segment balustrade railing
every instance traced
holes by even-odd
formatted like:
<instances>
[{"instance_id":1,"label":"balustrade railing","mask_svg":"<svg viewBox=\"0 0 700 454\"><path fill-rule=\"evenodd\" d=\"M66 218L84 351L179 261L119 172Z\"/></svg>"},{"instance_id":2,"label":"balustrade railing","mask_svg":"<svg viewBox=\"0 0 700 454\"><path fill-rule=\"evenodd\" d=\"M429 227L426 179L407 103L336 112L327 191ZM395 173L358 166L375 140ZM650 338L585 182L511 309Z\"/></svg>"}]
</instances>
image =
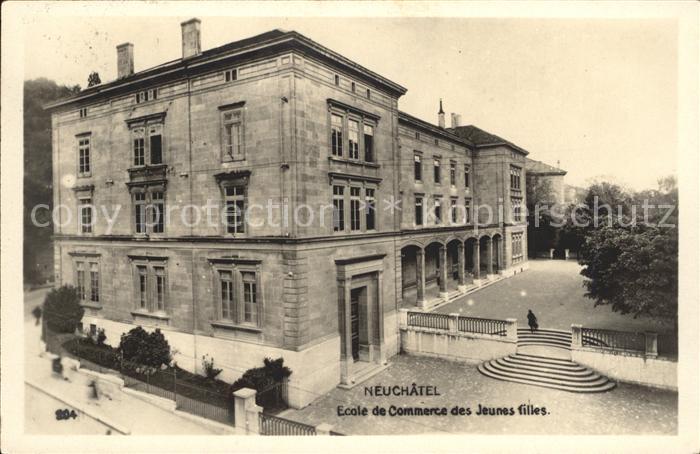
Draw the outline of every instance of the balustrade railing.
<instances>
[{"instance_id":1,"label":"balustrade railing","mask_svg":"<svg viewBox=\"0 0 700 454\"><path fill-rule=\"evenodd\" d=\"M507 336L507 322L503 320L479 318L459 316L457 320L457 326L459 331L464 332L476 333L501 336Z\"/></svg>"},{"instance_id":2,"label":"balustrade railing","mask_svg":"<svg viewBox=\"0 0 700 454\"><path fill-rule=\"evenodd\" d=\"M418 312L407 312L407 326L449 330L449 320L450 316L447 314L434 313Z\"/></svg>"},{"instance_id":3,"label":"balustrade railing","mask_svg":"<svg viewBox=\"0 0 700 454\"><path fill-rule=\"evenodd\" d=\"M617 350L624 350L642 352L646 352L646 341L644 333L618 331L612 330L585 328L581 328L581 336L582 346L605 348Z\"/></svg>"},{"instance_id":4,"label":"balustrade railing","mask_svg":"<svg viewBox=\"0 0 700 454\"><path fill-rule=\"evenodd\" d=\"M268 414L260 413L259 416L259 427L261 435L276 436L312 436L317 435L315 427L283 418L274 416Z\"/></svg>"}]
</instances>

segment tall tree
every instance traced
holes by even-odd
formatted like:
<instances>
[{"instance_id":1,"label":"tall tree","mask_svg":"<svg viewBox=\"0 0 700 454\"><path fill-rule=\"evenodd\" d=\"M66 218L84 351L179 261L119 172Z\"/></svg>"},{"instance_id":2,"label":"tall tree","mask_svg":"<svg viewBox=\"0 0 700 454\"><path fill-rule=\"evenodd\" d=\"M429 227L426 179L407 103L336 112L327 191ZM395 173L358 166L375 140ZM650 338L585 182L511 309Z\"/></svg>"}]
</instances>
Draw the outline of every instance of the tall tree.
<instances>
[{"instance_id":1,"label":"tall tree","mask_svg":"<svg viewBox=\"0 0 700 454\"><path fill-rule=\"evenodd\" d=\"M23 117L24 121L24 189L23 193L24 207L24 282L37 283L50 277L51 268L50 263L39 263L37 251L50 250L52 227L39 227L32 222L31 215L32 209L39 204L52 205L52 167L51 144L51 119L49 113L42 106L48 102L73 95L81 91L79 86L70 87L57 85L54 81L42 78L24 82ZM51 221L50 213L46 210L36 212L41 216L38 220L42 223Z\"/></svg>"}]
</instances>

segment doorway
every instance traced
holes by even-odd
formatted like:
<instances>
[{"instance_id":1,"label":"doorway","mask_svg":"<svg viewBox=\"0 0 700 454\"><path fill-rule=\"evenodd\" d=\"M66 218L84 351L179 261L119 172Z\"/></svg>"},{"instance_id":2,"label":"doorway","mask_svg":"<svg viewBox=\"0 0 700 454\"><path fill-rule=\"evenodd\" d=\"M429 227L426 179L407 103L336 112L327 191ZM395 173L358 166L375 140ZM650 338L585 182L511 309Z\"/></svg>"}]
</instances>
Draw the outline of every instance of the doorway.
<instances>
[{"instance_id":1,"label":"doorway","mask_svg":"<svg viewBox=\"0 0 700 454\"><path fill-rule=\"evenodd\" d=\"M360 300L366 290L366 287L351 289L350 308L351 341L352 356L354 363L360 359Z\"/></svg>"}]
</instances>

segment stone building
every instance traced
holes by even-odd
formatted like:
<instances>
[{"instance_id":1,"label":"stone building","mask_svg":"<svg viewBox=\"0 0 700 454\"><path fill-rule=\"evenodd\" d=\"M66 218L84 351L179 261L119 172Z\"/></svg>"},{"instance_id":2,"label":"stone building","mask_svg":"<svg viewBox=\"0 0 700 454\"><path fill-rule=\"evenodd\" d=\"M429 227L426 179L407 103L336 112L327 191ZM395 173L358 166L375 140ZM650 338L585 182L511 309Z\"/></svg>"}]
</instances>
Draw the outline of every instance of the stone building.
<instances>
[{"instance_id":1,"label":"stone building","mask_svg":"<svg viewBox=\"0 0 700 454\"><path fill-rule=\"evenodd\" d=\"M527 267L525 220L514 206L524 204L526 151L508 142L478 143L456 122L447 130L441 105L437 127L398 110L398 101L407 89L297 33L275 30L206 51L200 50L200 20L182 22L182 58L134 74L133 44L117 45L118 78L47 106L52 112L54 207L58 207L54 251L56 283L77 285L86 311L83 323L105 329L108 343L117 345L120 335L136 325L163 330L181 367L200 372L202 355L209 354L223 371L221 378L231 381L267 357L282 357L293 372L289 384L289 404L300 408L337 385L352 386L380 370L399 349L398 308L427 309L484 282L504 277Z\"/></svg>"}]
</instances>

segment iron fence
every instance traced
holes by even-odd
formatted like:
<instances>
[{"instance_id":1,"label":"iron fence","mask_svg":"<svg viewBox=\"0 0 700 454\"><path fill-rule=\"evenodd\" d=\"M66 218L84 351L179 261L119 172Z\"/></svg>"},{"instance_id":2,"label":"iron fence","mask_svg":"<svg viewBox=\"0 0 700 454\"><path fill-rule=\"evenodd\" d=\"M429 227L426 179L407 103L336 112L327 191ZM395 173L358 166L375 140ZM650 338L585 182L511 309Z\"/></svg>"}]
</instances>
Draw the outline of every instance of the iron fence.
<instances>
[{"instance_id":1,"label":"iron fence","mask_svg":"<svg viewBox=\"0 0 700 454\"><path fill-rule=\"evenodd\" d=\"M272 382L262 388L256 395L256 404L262 407L264 412L272 414L277 413L288 408L287 381L280 382Z\"/></svg>"},{"instance_id":2,"label":"iron fence","mask_svg":"<svg viewBox=\"0 0 700 454\"><path fill-rule=\"evenodd\" d=\"M493 335L502 336L507 336L506 321L502 320L468 317L459 316L457 320L457 325L458 331Z\"/></svg>"},{"instance_id":3,"label":"iron fence","mask_svg":"<svg viewBox=\"0 0 700 454\"><path fill-rule=\"evenodd\" d=\"M581 332L582 338L582 345L595 347L644 352L646 351L646 342L644 333L617 331L613 330L582 328Z\"/></svg>"},{"instance_id":4,"label":"iron fence","mask_svg":"<svg viewBox=\"0 0 700 454\"><path fill-rule=\"evenodd\" d=\"M276 436L312 436L317 435L315 427L268 414L260 413L259 416L259 429L261 435Z\"/></svg>"},{"instance_id":5,"label":"iron fence","mask_svg":"<svg viewBox=\"0 0 700 454\"><path fill-rule=\"evenodd\" d=\"M191 384L178 381L175 395L176 409L192 414L216 421L226 424L235 424L235 414L232 403L227 395L218 392L205 389ZM195 399L188 396L199 395L205 398Z\"/></svg>"},{"instance_id":6,"label":"iron fence","mask_svg":"<svg viewBox=\"0 0 700 454\"><path fill-rule=\"evenodd\" d=\"M407 314L407 322L408 326L422 327L427 328L449 330L449 314L414 312L409 311Z\"/></svg>"}]
</instances>

